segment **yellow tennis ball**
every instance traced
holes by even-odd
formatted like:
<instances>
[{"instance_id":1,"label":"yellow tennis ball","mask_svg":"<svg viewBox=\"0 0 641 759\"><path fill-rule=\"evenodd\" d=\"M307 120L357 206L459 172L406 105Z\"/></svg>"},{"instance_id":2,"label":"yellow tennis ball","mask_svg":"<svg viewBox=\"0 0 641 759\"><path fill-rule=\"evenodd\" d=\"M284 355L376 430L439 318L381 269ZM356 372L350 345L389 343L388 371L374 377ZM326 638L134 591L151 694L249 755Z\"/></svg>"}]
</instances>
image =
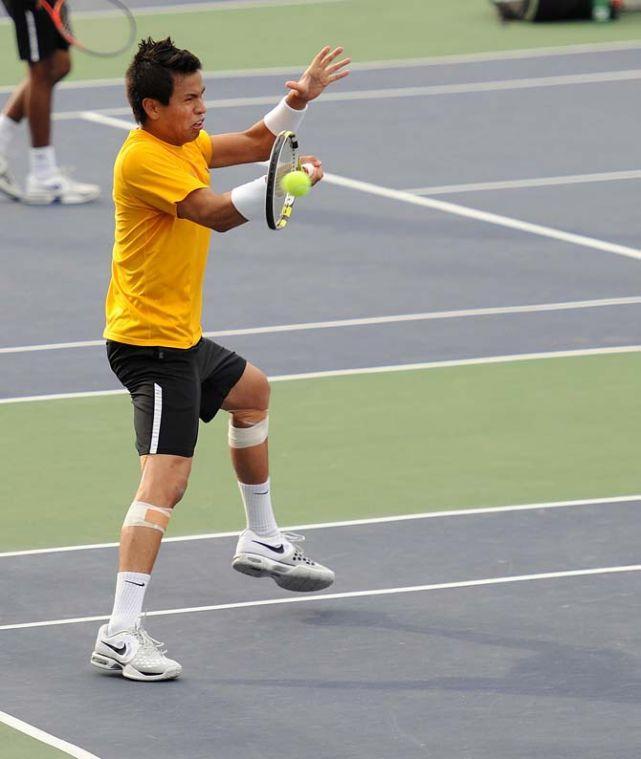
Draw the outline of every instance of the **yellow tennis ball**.
<instances>
[{"instance_id":1,"label":"yellow tennis ball","mask_svg":"<svg viewBox=\"0 0 641 759\"><path fill-rule=\"evenodd\" d=\"M283 191L296 197L307 195L311 187L311 180L307 173L301 170L297 170L288 173L281 179L281 187Z\"/></svg>"}]
</instances>

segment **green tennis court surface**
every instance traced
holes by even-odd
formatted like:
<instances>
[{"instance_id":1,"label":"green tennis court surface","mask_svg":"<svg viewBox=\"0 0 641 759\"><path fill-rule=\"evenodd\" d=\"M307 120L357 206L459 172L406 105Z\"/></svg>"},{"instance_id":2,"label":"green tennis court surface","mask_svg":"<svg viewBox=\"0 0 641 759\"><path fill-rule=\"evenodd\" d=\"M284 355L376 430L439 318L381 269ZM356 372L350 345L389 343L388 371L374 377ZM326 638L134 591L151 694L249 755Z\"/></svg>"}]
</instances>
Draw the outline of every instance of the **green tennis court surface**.
<instances>
[{"instance_id":1,"label":"green tennis court surface","mask_svg":"<svg viewBox=\"0 0 641 759\"><path fill-rule=\"evenodd\" d=\"M637 431L641 422L641 399L638 392L641 355L623 354L372 374L274 383L270 438L274 491L281 524L312 523L459 508L616 496L639 492ZM114 541L137 482L137 460L133 446L130 403L125 395L0 405L0 423L4 432L2 459L12 462L0 486L0 496L6 505L1 529L3 550ZM223 418L202 427L191 482L169 531L174 535L241 529L242 511L227 452Z\"/></svg>"},{"instance_id":2,"label":"green tennis court surface","mask_svg":"<svg viewBox=\"0 0 641 759\"><path fill-rule=\"evenodd\" d=\"M68 755L66 752L60 751L22 733L12 729L1 723L0 724L0 745L2 746L3 754L8 759L59 759Z\"/></svg>"},{"instance_id":3,"label":"green tennis court surface","mask_svg":"<svg viewBox=\"0 0 641 759\"><path fill-rule=\"evenodd\" d=\"M641 33L641 14L631 14L614 23L516 24L503 27L497 22L495 13L487 0L457 0L451 3L432 0L346 0L336 3L283 7L252 8L143 15L138 18L139 36L163 37L170 33L176 42L198 52L205 70L223 70L294 65L300 65L308 61L311 49L333 42L342 44L355 61L419 57L560 45L640 39ZM70 79L82 79L121 76L130 58L130 53L111 59L98 59L79 53L74 56L75 66ZM23 76L23 65L16 60L13 27L3 24L0 28L0 85L15 83ZM81 18L73 22L80 36L84 26L94 35L96 25L105 36L116 32L118 25L113 20ZM249 27L253 31L250 39L245 32Z\"/></svg>"}]
</instances>

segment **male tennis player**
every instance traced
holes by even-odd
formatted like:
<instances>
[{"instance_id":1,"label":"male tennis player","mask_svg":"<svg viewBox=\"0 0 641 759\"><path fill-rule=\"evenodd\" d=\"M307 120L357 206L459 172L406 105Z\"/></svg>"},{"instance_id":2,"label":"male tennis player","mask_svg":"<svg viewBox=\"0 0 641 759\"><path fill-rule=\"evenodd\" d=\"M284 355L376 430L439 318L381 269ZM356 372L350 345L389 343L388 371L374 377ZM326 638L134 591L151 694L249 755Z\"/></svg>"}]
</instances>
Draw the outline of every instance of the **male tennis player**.
<instances>
[{"instance_id":1,"label":"male tennis player","mask_svg":"<svg viewBox=\"0 0 641 759\"><path fill-rule=\"evenodd\" d=\"M141 459L142 478L122 527L114 607L109 623L100 627L91 661L97 667L138 681L175 679L182 670L141 627L139 617L160 543L175 507L187 487L200 421L209 422L221 407L230 414L228 441L246 513L247 527L239 539L231 566L249 576L270 576L283 588L295 591L319 590L332 584L335 573L305 556L295 544L298 537L280 532L272 510L267 448L269 388L265 375L237 354L202 337L201 314L203 280L212 228L220 233L254 220L264 220L266 187L265 176L220 195L209 188L209 169L268 159L276 135L283 130L297 131L310 101L318 97L329 84L346 76L349 58L335 63L343 48L320 50L299 80L286 82L289 92L278 105L245 132L209 136L203 129L206 108L200 62L191 52L177 49L169 38L159 41L143 40L126 76L128 98L139 128L130 132L118 155L114 166L115 236L111 279L106 302L107 355L112 369L132 396L137 449ZM322 178L322 165L313 155L301 159L313 164L312 183Z\"/></svg>"},{"instance_id":2,"label":"male tennis player","mask_svg":"<svg viewBox=\"0 0 641 759\"><path fill-rule=\"evenodd\" d=\"M80 204L95 200L101 194L98 186L74 181L63 173L57 163L54 148L51 144L51 109L54 86L69 73L71 66L69 44L61 37L47 13L38 6L37 0L1 0L14 23L19 55L28 65L28 77L11 94L0 115L0 191L11 198L35 205L47 205L57 202L68 204ZM31 142L29 157L30 168L23 194L10 170L8 160L9 148L19 124L26 115L29 123Z\"/></svg>"}]
</instances>

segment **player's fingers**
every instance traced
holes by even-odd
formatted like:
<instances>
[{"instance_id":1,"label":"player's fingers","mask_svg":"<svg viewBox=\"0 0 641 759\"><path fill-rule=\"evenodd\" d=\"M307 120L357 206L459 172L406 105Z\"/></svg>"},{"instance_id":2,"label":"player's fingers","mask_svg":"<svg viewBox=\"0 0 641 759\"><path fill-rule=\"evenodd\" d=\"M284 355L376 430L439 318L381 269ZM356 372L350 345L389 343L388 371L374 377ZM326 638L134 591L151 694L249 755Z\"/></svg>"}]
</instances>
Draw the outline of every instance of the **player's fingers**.
<instances>
[{"instance_id":1,"label":"player's fingers","mask_svg":"<svg viewBox=\"0 0 641 759\"><path fill-rule=\"evenodd\" d=\"M334 73L347 65L351 64L351 58L346 58L338 62L327 68L327 73Z\"/></svg>"},{"instance_id":2,"label":"player's fingers","mask_svg":"<svg viewBox=\"0 0 641 759\"><path fill-rule=\"evenodd\" d=\"M329 78L329 82L334 82L344 78L349 75L350 71L346 70L339 73L331 75Z\"/></svg>"},{"instance_id":3,"label":"player's fingers","mask_svg":"<svg viewBox=\"0 0 641 759\"><path fill-rule=\"evenodd\" d=\"M332 48L328 45L322 48L314 57L311 65L317 64L322 62L327 54Z\"/></svg>"},{"instance_id":4,"label":"player's fingers","mask_svg":"<svg viewBox=\"0 0 641 759\"><path fill-rule=\"evenodd\" d=\"M337 57L344 51L344 47L336 47L333 51L326 53L322 60L323 65L326 65L332 61ZM328 50L329 52L329 47Z\"/></svg>"},{"instance_id":5,"label":"player's fingers","mask_svg":"<svg viewBox=\"0 0 641 759\"><path fill-rule=\"evenodd\" d=\"M292 81L287 81L285 84L286 87L295 92L298 94L302 94L302 90L298 82Z\"/></svg>"}]
</instances>

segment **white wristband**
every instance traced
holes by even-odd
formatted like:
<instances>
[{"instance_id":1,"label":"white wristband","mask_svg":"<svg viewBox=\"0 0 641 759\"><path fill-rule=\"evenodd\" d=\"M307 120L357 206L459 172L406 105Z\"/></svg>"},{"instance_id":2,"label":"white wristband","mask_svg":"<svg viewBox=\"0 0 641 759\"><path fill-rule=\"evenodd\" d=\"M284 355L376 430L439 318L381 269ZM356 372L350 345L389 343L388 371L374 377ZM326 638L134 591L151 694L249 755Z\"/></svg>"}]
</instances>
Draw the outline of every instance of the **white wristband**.
<instances>
[{"instance_id":1,"label":"white wristband","mask_svg":"<svg viewBox=\"0 0 641 759\"><path fill-rule=\"evenodd\" d=\"M255 180L233 188L231 192L231 199L233 204L237 210L243 217L249 221L253 221L265 212L266 194L266 183L267 177L263 176Z\"/></svg>"},{"instance_id":2,"label":"white wristband","mask_svg":"<svg viewBox=\"0 0 641 759\"><path fill-rule=\"evenodd\" d=\"M308 108L307 104L303 110L297 110L290 107L287 103L284 97L276 107L266 114L263 120L266 126L272 133L276 135L283 131L289 131L296 132L300 125Z\"/></svg>"}]
</instances>

